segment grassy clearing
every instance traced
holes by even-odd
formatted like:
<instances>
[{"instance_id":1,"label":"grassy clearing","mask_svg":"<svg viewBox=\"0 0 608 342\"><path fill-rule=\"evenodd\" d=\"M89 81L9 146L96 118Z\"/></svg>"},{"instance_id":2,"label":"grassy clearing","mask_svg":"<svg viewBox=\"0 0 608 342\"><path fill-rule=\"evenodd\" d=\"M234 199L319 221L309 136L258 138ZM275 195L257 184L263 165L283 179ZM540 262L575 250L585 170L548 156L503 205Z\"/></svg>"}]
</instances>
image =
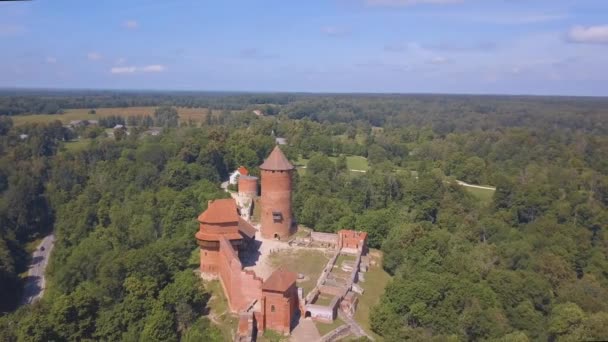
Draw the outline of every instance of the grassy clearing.
<instances>
[{"instance_id":1,"label":"grassy clearing","mask_svg":"<svg viewBox=\"0 0 608 342\"><path fill-rule=\"evenodd\" d=\"M87 148L91 140L89 139L79 139L81 140L76 140L65 142L64 146L66 150L70 151L75 152L83 150Z\"/></svg>"},{"instance_id":2,"label":"grassy clearing","mask_svg":"<svg viewBox=\"0 0 608 342\"><path fill-rule=\"evenodd\" d=\"M224 295L223 290L219 281L215 280L213 281L205 282L205 288L212 296L208 303L209 312L208 317L220 330L225 341L233 341L233 334L237 326L238 319L232 315L229 311L228 303L226 298Z\"/></svg>"},{"instance_id":3,"label":"grassy clearing","mask_svg":"<svg viewBox=\"0 0 608 342\"><path fill-rule=\"evenodd\" d=\"M356 256L348 254L341 254L337 257L335 265L339 267L341 266L344 261L348 261L353 262L356 260Z\"/></svg>"},{"instance_id":4,"label":"grassy clearing","mask_svg":"<svg viewBox=\"0 0 608 342\"><path fill-rule=\"evenodd\" d=\"M307 278L303 281L298 281L298 286L302 287L305 295L309 293L314 287L323 269L329 260L329 256L321 251L315 250L289 250L281 250L271 255L269 259L271 266L275 267L284 266L290 271L304 274Z\"/></svg>"},{"instance_id":5,"label":"grassy clearing","mask_svg":"<svg viewBox=\"0 0 608 342\"><path fill-rule=\"evenodd\" d=\"M490 204L492 201L495 190L478 188L466 186L464 186L467 191L477 198L482 202L486 204Z\"/></svg>"},{"instance_id":6,"label":"grassy clearing","mask_svg":"<svg viewBox=\"0 0 608 342\"><path fill-rule=\"evenodd\" d=\"M366 281L358 283L364 290L363 295L359 296L359 303L354 318L365 330L369 334L377 339L381 338L371 331L369 316L371 310L379 301L384 292L386 286L391 278L389 274L385 272L381 265L381 261L380 258L374 258L376 261L376 265L371 265L368 271L364 276ZM372 254L381 253L378 251L372 250Z\"/></svg>"},{"instance_id":7,"label":"grassy clearing","mask_svg":"<svg viewBox=\"0 0 608 342\"><path fill-rule=\"evenodd\" d=\"M334 297L332 296L327 295L323 294L320 294L313 304L321 305L326 306L330 304Z\"/></svg>"},{"instance_id":8,"label":"grassy clearing","mask_svg":"<svg viewBox=\"0 0 608 342\"><path fill-rule=\"evenodd\" d=\"M253 208L252 222L254 222L259 223L261 219L261 203L259 198L254 199Z\"/></svg>"},{"instance_id":9,"label":"grassy clearing","mask_svg":"<svg viewBox=\"0 0 608 342\"><path fill-rule=\"evenodd\" d=\"M359 156L346 156L347 166L348 170L357 170L368 171L369 169L369 165L366 157ZM300 157L295 163L298 173L301 175L305 174L305 166L307 166L309 159L307 159ZM338 158L332 156L328 158L335 163Z\"/></svg>"},{"instance_id":10,"label":"grassy clearing","mask_svg":"<svg viewBox=\"0 0 608 342\"><path fill-rule=\"evenodd\" d=\"M336 320L329 324L315 321L316 322L314 322L320 335L323 336L337 328L345 324L339 317L336 317Z\"/></svg>"},{"instance_id":11,"label":"grassy clearing","mask_svg":"<svg viewBox=\"0 0 608 342\"><path fill-rule=\"evenodd\" d=\"M64 125L73 120L99 120L99 118L118 115L126 117L130 116L147 115L153 116L157 107L150 106L148 107L134 107L112 108L96 108L96 114L89 114L89 108L73 109L68 109L62 114L37 114L13 116L11 117L15 125L22 125L28 123L49 123L59 119ZM203 121L206 118L207 108L193 108L177 107L178 113L180 118L180 122L187 122L191 119L197 122ZM221 111L213 111L213 115L220 115Z\"/></svg>"}]
</instances>

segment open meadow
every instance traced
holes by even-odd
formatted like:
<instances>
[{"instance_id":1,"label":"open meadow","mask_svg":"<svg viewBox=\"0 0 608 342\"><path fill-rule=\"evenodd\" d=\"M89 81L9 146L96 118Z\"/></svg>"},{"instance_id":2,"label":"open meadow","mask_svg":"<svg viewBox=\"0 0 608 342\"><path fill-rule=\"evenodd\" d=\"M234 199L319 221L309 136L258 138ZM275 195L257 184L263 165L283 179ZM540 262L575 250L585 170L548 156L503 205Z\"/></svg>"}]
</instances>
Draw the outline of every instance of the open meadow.
<instances>
[{"instance_id":1,"label":"open meadow","mask_svg":"<svg viewBox=\"0 0 608 342\"><path fill-rule=\"evenodd\" d=\"M133 116L143 116L148 115L153 117L155 110L159 107L151 106L146 107L95 108L95 114L89 114L90 108L70 109L66 109L63 114L42 114L20 115L13 116L12 119L15 125L21 125L29 123L49 123L59 119L63 124L67 124L73 120L98 120L103 117L116 116L126 117ZM180 122L187 122L190 120L197 122L201 122L206 118L207 108L196 108L176 107L179 115ZM213 115L219 115L221 111L214 110Z\"/></svg>"}]
</instances>

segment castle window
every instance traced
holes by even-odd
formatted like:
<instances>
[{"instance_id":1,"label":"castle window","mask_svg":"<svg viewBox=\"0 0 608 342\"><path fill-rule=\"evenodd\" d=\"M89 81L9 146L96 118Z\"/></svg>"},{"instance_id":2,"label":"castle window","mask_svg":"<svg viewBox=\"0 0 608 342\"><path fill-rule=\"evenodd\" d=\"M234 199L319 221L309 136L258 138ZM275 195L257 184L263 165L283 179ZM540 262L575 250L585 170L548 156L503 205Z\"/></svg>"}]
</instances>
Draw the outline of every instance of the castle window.
<instances>
[{"instance_id":1,"label":"castle window","mask_svg":"<svg viewBox=\"0 0 608 342\"><path fill-rule=\"evenodd\" d=\"M275 306L273 305L271 305L271 312L275 312Z\"/></svg>"},{"instance_id":2,"label":"castle window","mask_svg":"<svg viewBox=\"0 0 608 342\"><path fill-rule=\"evenodd\" d=\"M273 219L275 222L282 221L282 216L281 212L275 211L272 212L273 218Z\"/></svg>"}]
</instances>

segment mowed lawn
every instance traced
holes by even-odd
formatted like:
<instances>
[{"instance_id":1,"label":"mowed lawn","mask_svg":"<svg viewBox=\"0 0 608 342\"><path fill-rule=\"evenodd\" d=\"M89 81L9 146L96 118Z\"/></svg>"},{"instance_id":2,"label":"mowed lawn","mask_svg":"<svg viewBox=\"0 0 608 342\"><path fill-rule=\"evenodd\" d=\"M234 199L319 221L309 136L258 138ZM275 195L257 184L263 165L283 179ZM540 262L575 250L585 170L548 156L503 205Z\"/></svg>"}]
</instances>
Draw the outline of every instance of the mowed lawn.
<instances>
[{"instance_id":1,"label":"mowed lawn","mask_svg":"<svg viewBox=\"0 0 608 342\"><path fill-rule=\"evenodd\" d=\"M385 290L385 288L391 278L389 274L385 272L381 265L381 257L372 257L376 261L376 265L370 265L369 271L364 274L365 282L361 282L357 283L364 289L364 294L359 296L359 303L354 318L365 330L369 334L373 336L378 340L379 336L375 334L371 331L369 317L371 309L378 303ZM375 250L370 250L370 255L381 255L379 251Z\"/></svg>"},{"instance_id":2,"label":"mowed lawn","mask_svg":"<svg viewBox=\"0 0 608 342\"><path fill-rule=\"evenodd\" d=\"M73 120L99 120L99 118L111 116L124 116L122 117L145 115L153 116L157 107L151 106L149 107L136 107L114 108L96 108L96 114L89 114L89 108L75 109L66 109L64 114L42 114L20 115L11 117L15 125L22 125L28 123L49 123L59 119L63 124L67 124ZM200 122L204 120L207 112L207 108L195 108L177 107L180 122L187 122L191 119L196 122ZM213 111L213 115L219 115L221 111Z\"/></svg>"},{"instance_id":3,"label":"mowed lawn","mask_svg":"<svg viewBox=\"0 0 608 342\"><path fill-rule=\"evenodd\" d=\"M271 266L275 267L283 266L288 270L298 273L302 273L306 278L306 280L297 282L298 286L303 288L304 295L307 295L314 287L320 275L330 258L330 255L318 250L307 250L303 249L299 250L285 249L272 254L269 259Z\"/></svg>"},{"instance_id":4,"label":"mowed lawn","mask_svg":"<svg viewBox=\"0 0 608 342\"><path fill-rule=\"evenodd\" d=\"M495 193L495 190L478 188L475 187L465 186L464 187L466 190L485 204L489 204L492 202L494 193Z\"/></svg>"},{"instance_id":5,"label":"mowed lawn","mask_svg":"<svg viewBox=\"0 0 608 342\"><path fill-rule=\"evenodd\" d=\"M363 171L369 171L369 166L367 158L360 156L346 156L347 166L348 169L354 172ZM306 172L304 166L307 166L309 159L305 159L300 157L296 162L296 166L298 169L298 173L302 175ZM338 157L328 157L335 163Z\"/></svg>"}]
</instances>

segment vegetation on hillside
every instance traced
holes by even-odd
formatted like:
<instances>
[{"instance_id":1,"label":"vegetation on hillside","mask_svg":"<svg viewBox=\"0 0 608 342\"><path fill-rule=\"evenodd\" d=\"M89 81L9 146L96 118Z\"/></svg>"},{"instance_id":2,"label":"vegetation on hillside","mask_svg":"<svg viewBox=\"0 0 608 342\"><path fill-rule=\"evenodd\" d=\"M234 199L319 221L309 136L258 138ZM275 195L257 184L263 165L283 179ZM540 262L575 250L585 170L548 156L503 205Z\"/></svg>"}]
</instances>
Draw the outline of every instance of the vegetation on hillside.
<instances>
[{"instance_id":1,"label":"vegetation on hillside","mask_svg":"<svg viewBox=\"0 0 608 342\"><path fill-rule=\"evenodd\" d=\"M298 222L315 230L330 232L346 227L368 231L370 246L384 251L383 268L393 276L368 319L372 330L389 341L444 339L481 340L595 340L608 338L608 208L608 104L605 99L514 97L266 94L118 94L98 93L4 94L0 101L14 116L53 102L61 108L124 105L199 105L224 111L193 127L176 127L176 113L168 106L153 119L166 126L160 137L141 136L143 121L131 121L130 134L117 141L99 134L86 135L90 143L75 149L65 148L66 142L89 131L69 130L56 123L13 127L10 118L0 118L0 297L3 311L14 310L21 286L18 275L27 267L26 243L54 229L58 243L51 257L49 289L40 303L21 308L0 318L0 340L218 340L222 334L204 317L209 296L191 270L197 266L189 263L194 246L195 218L210 199L227 195L219 190L219 183L233 168L244 164L254 175L274 144L274 136L286 137L289 143L283 148L290 160L307 159L307 171L294 179L294 211ZM497 186L491 200L487 194L476 197L454 180ZM347 155L368 161L368 172L349 172ZM260 108L267 116L259 117L244 109Z\"/></svg>"}]
</instances>

